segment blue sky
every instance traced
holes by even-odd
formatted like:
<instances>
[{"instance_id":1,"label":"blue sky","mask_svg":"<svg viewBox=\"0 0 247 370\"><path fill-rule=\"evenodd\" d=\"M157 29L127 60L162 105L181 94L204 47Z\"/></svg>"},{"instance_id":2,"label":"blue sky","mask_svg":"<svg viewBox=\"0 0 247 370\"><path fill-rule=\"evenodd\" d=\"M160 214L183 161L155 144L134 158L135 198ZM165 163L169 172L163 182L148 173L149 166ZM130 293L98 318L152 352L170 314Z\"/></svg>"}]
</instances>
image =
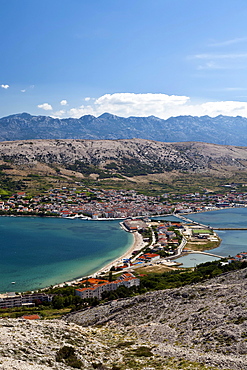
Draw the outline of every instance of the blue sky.
<instances>
[{"instance_id":1,"label":"blue sky","mask_svg":"<svg viewBox=\"0 0 247 370\"><path fill-rule=\"evenodd\" d=\"M185 114L215 116L219 114L247 116L247 0L203 0L55 0L0 0L0 43L1 47L0 66L0 117L25 111L35 115L48 115L56 117L79 117L85 114L99 115L105 112L127 117L132 115L141 116L154 115L163 118Z\"/></svg>"}]
</instances>

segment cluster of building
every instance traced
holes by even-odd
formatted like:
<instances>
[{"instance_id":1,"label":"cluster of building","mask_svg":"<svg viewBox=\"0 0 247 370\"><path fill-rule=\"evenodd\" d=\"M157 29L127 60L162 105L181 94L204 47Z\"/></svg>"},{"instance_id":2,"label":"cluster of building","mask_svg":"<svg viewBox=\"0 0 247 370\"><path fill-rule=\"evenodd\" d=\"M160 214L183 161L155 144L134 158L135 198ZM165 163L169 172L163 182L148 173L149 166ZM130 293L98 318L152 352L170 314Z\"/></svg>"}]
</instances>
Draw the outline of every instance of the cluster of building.
<instances>
[{"instance_id":1,"label":"cluster of building","mask_svg":"<svg viewBox=\"0 0 247 370\"><path fill-rule=\"evenodd\" d=\"M0 201L0 211L6 212L25 213L52 213L64 217L76 215L86 215L93 219L102 218L108 218L147 217L154 215L170 213L175 211L185 213L203 211L218 208L244 206L247 204L247 193L242 193L238 192L233 189L227 194L212 194L205 191L203 194L197 193L191 193L182 195L170 194L166 193L156 197L139 194L133 190L102 190L86 188L80 191L76 188L71 189L63 188L49 190L41 195L35 196L31 198L27 198L25 192L20 192L11 196L9 199Z\"/></svg>"},{"instance_id":2,"label":"cluster of building","mask_svg":"<svg viewBox=\"0 0 247 370\"><path fill-rule=\"evenodd\" d=\"M76 215L84 215L93 219L104 218L124 218L136 216L146 216L158 214L171 213L171 207L167 207L163 202L161 202L159 197L152 197L139 194L132 190L128 191L104 190L88 189L78 192L77 189L54 189L41 195L35 196L30 199L26 197L25 191L12 195L7 201L0 201L0 211L10 212L12 211L20 214L27 213L51 213L65 217Z\"/></svg>"},{"instance_id":3,"label":"cluster of building","mask_svg":"<svg viewBox=\"0 0 247 370\"><path fill-rule=\"evenodd\" d=\"M140 279L134 276L132 273L127 272L123 274L122 274L120 278L117 280L112 281L96 279L93 278L80 282L80 284L88 285L87 286L80 288L76 289L75 292L76 295L83 299L90 298L96 298L101 299L103 291L104 292L108 292L116 290L118 287L123 286L129 288L133 286L139 286L140 282Z\"/></svg>"},{"instance_id":4,"label":"cluster of building","mask_svg":"<svg viewBox=\"0 0 247 370\"><path fill-rule=\"evenodd\" d=\"M157 226L156 231L157 229L157 238L158 238L157 242L160 246L164 247L168 246L168 242L170 244L177 245L179 244L179 240L178 240L175 232L168 229L171 227L171 224L172 223L164 223L166 224L161 224ZM173 223L172 226L174 226L177 228L181 228L182 227L180 223Z\"/></svg>"},{"instance_id":5,"label":"cluster of building","mask_svg":"<svg viewBox=\"0 0 247 370\"><path fill-rule=\"evenodd\" d=\"M152 263L158 261L160 259L160 255L155 253L146 253L141 255L135 260L143 263Z\"/></svg>"},{"instance_id":6,"label":"cluster of building","mask_svg":"<svg viewBox=\"0 0 247 370\"><path fill-rule=\"evenodd\" d=\"M7 294L1 294L0 297L0 308L4 308L21 307L21 306L26 307L30 307L45 302L51 302L52 300L52 295L47 294L43 293L25 294L5 293Z\"/></svg>"},{"instance_id":7,"label":"cluster of building","mask_svg":"<svg viewBox=\"0 0 247 370\"><path fill-rule=\"evenodd\" d=\"M242 207L246 206L247 202L247 192L239 192L235 190L235 186L232 184L229 188L232 188L230 192L222 194L213 194L206 191L202 194L196 192L182 195L173 195L173 198L176 203L175 211L183 213L197 212L217 209L221 208L236 207ZM224 186L228 188L227 185Z\"/></svg>"},{"instance_id":8,"label":"cluster of building","mask_svg":"<svg viewBox=\"0 0 247 370\"><path fill-rule=\"evenodd\" d=\"M238 254L234 257L229 258L228 260L229 264L230 262L239 261L246 261L247 263L247 252L242 252Z\"/></svg>"}]
</instances>

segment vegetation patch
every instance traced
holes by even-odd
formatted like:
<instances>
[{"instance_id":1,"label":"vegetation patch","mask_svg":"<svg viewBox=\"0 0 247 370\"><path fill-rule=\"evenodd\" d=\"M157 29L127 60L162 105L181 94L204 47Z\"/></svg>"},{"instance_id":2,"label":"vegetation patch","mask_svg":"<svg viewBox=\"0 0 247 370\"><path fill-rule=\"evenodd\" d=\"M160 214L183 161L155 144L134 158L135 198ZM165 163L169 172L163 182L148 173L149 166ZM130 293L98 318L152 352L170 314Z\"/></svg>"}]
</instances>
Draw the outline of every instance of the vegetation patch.
<instances>
[{"instance_id":1,"label":"vegetation patch","mask_svg":"<svg viewBox=\"0 0 247 370\"><path fill-rule=\"evenodd\" d=\"M141 346L132 351L133 354L138 357L149 357L153 356L153 354L149 347L145 346Z\"/></svg>"},{"instance_id":2,"label":"vegetation patch","mask_svg":"<svg viewBox=\"0 0 247 370\"><path fill-rule=\"evenodd\" d=\"M75 353L75 349L73 347L69 346L64 346L60 348L56 355L56 361L59 362L64 362L65 364L74 368L77 368L82 369L83 364L77 357Z\"/></svg>"}]
</instances>

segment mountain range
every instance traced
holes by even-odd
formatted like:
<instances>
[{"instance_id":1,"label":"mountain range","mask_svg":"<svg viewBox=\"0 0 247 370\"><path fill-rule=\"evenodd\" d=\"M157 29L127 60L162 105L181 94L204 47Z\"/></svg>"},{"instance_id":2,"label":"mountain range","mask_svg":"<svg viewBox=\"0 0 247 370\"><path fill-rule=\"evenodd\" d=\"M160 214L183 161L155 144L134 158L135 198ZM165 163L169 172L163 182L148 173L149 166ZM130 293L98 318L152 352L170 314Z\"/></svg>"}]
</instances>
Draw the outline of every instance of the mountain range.
<instances>
[{"instance_id":1,"label":"mountain range","mask_svg":"<svg viewBox=\"0 0 247 370\"><path fill-rule=\"evenodd\" d=\"M230 117L220 115L214 118L207 116L198 117L190 116L185 116L171 117L166 120L152 116L146 117L133 117L125 118L107 113L105 113L98 117L90 115L85 115L78 119L72 118L60 119L47 116L33 116L27 113L21 113L2 118L0 120L0 141L28 140L33 139L78 139L101 140L131 139L136 138L168 142L192 141L213 143L217 144L247 146L247 118L241 117Z\"/></svg>"}]
</instances>

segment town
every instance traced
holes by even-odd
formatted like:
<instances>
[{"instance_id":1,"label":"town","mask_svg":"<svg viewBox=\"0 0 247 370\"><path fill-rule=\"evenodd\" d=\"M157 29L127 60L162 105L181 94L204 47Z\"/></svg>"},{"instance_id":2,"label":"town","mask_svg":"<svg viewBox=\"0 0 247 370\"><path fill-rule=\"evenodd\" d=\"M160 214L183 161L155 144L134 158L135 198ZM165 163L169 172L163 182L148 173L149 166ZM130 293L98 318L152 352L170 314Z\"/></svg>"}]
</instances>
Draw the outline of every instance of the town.
<instances>
[{"instance_id":1,"label":"town","mask_svg":"<svg viewBox=\"0 0 247 370\"><path fill-rule=\"evenodd\" d=\"M153 266L154 270L160 265L173 269L181 264L174 260L182 254L190 253L202 246L202 250L207 249L207 244L216 246L221 242L215 232L209 227L195 223L191 223L183 216L193 212L200 212L229 207L245 207L247 203L247 192L237 192L233 187L228 193L214 194L208 192L179 195L173 194L163 194L159 196L150 196L139 194L133 190L100 190L92 188L81 189L64 187L50 190L41 195L29 196L24 192L20 192L8 197L3 197L0 203L0 215L23 215L54 216L68 218L80 217L93 220L108 219L122 219L121 226L128 232L141 235L142 243L140 249L133 251L130 258L122 259L109 270L104 271L99 275L81 279L77 283L61 285L61 287L72 286L76 296L83 300L96 298L100 300L120 287L130 288L140 286L140 273L136 273L136 269L142 267ZM23 307L34 307L38 302L47 304L52 302L54 296L53 292L40 291L29 294L22 294L8 293L0 296L0 308ZM166 221L157 219L150 220L151 216L169 215L176 214L182 221ZM247 261L247 254L243 252L234 257L225 260L226 265L235 261Z\"/></svg>"},{"instance_id":2,"label":"town","mask_svg":"<svg viewBox=\"0 0 247 370\"><path fill-rule=\"evenodd\" d=\"M198 192L186 194L171 194L165 193L158 196L150 196L138 193L134 190L100 190L93 188L62 188L52 189L36 196L30 196L23 192L19 192L14 194L9 197L4 196L0 197L0 214L35 215L70 217L81 216L96 220L103 218L112 219L110 218L123 219L130 217L147 217L175 213L182 213L199 212L229 207L245 207L247 203L247 192L239 192L233 186L229 186L231 191L218 194L213 194L205 190L202 194Z\"/></svg>"}]
</instances>

